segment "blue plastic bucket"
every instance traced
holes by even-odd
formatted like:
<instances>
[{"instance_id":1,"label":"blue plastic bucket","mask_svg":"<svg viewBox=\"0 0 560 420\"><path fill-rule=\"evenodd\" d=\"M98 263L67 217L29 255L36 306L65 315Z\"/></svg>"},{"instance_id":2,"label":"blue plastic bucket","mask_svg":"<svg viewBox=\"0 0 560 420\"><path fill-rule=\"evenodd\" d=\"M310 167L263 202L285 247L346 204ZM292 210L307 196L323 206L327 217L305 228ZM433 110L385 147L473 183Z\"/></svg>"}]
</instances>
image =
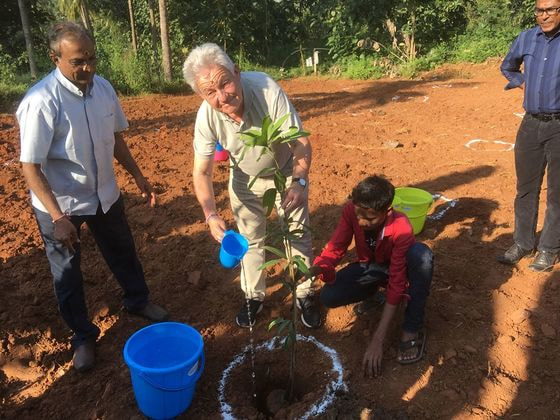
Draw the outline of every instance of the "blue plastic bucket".
<instances>
[{"instance_id":1,"label":"blue plastic bucket","mask_svg":"<svg viewBox=\"0 0 560 420\"><path fill-rule=\"evenodd\" d=\"M196 382L200 377L205 365L202 337L198 331L185 324L173 322L164 322L148 326L134 333L126 342L123 352L125 361L129 369L134 392L138 407L145 416L154 419L171 419L185 411L190 405L193 399Z\"/></svg>"},{"instance_id":2,"label":"blue plastic bucket","mask_svg":"<svg viewBox=\"0 0 560 420\"><path fill-rule=\"evenodd\" d=\"M247 251L249 246L246 238L242 235L232 230L225 231L225 233L221 243L219 258L222 265L226 268L233 268L237 266Z\"/></svg>"}]
</instances>

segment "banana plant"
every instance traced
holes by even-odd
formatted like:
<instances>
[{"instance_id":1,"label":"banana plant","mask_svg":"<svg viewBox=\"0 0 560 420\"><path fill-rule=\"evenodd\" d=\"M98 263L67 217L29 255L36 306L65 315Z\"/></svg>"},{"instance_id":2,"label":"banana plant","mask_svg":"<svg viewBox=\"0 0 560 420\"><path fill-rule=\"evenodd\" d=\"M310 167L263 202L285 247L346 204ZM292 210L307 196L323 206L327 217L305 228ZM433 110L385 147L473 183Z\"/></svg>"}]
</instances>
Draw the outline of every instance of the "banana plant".
<instances>
[{"instance_id":1,"label":"banana plant","mask_svg":"<svg viewBox=\"0 0 560 420\"><path fill-rule=\"evenodd\" d=\"M296 290L299 279L310 277L309 269L301 256L292 254L291 242L310 227L295 223L292 217L284 213L278 223L271 226L267 233L267 237L274 244L283 243L283 248L268 245L263 247L269 252L275 256L275 258L261 265L258 270L263 270L271 266L280 264L287 275L282 278L282 283L290 291L292 300L292 315L290 319L278 318L271 321L268 326L269 331L276 327L278 335L285 331L284 348L290 350L289 385L287 400L292 401L295 380L297 321L298 315ZM266 190L263 196L263 206L268 217L274 208L277 194L283 199L287 189L286 185L287 179L281 170L274 156L273 145L295 142L299 138L309 136L309 132L301 130L294 125L283 131L282 126L290 116L289 112L274 122L268 115L263 118L261 129L250 129L239 133L244 145L239 161L241 161L249 149L262 149L257 160L266 154L272 157L275 163L275 167L262 169L252 180L249 184L249 190L253 186L255 181L261 177L274 177L274 187Z\"/></svg>"}]
</instances>

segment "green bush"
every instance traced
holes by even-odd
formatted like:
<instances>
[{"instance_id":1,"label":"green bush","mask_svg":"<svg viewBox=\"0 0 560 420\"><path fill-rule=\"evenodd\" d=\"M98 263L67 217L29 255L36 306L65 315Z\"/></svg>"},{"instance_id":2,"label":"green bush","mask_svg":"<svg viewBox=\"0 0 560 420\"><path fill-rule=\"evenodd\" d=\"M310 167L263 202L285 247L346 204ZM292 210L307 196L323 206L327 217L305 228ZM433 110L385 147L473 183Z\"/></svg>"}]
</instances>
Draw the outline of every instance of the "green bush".
<instances>
[{"instance_id":1,"label":"green bush","mask_svg":"<svg viewBox=\"0 0 560 420\"><path fill-rule=\"evenodd\" d=\"M355 58L351 57L347 57L341 60L339 64L340 66L340 75L343 77L353 79L377 79L383 77L386 73L386 69L382 66L380 64L378 60L371 56L361 56Z\"/></svg>"}]
</instances>

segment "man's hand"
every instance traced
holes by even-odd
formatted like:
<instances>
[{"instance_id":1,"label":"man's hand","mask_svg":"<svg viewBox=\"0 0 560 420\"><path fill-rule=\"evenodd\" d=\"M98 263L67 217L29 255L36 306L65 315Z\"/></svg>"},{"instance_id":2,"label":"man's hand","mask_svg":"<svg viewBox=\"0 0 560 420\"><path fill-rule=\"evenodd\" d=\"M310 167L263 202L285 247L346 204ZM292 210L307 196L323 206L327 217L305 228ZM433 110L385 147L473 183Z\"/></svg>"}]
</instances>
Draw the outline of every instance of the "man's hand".
<instances>
[{"instance_id":1,"label":"man's hand","mask_svg":"<svg viewBox=\"0 0 560 420\"><path fill-rule=\"evenodd\" d=\"M304 203L304 187L297 183L292 183L292 185L288 188L286 192L285 197L281 205L281 206L287 214L299 207Z\"/></svg>"},{"instance_id":2,"label":"man's hand","mask_svg":"<svg viewBox=\"0 0 560 420\"><path fill-rule=\"evenodd\" d=\"M383 340L379 339L374 335L368 346L363 358L363 369L364 375L370 377L377 376L381 374L381 368L383 352Z\"/></svg>"},{"instance_id":3,"label":"man's hand","mask_svg":"<svg viewBox=\"0 0 560 420\"><path fill-rule=\"evenodd\" d=\"M207 222L212 236L217 242L221 243L224 236L224 233L226 229L226 225L224 220L217 214L214 213L208 217Z\"/></svg>"},{"instance_id":4,"label":"man's hand","mask_svg":"<svg viewBox=\"0 0 560 420\"><path fill-rule=\"evenodd\" d=\"M156 204L156 196L154 191L151 185L147 179L143 175L139 175L134 179L137 185L142 194L142 197L146 199L150 207L154 207Z\"/></svg>"},{"instance_id":5,"label":"man's hand","mask_svg":"<svg viewBox=\"0 0 560 420\"><path fill-rule=\"evenodd\" d=\"M63 217L55 222L54 223L54 238L68 248L72 254L75 252L74 245L78 241L78 237L77 230L73 224L68 217Z\"/></svg>"}]
</instances>

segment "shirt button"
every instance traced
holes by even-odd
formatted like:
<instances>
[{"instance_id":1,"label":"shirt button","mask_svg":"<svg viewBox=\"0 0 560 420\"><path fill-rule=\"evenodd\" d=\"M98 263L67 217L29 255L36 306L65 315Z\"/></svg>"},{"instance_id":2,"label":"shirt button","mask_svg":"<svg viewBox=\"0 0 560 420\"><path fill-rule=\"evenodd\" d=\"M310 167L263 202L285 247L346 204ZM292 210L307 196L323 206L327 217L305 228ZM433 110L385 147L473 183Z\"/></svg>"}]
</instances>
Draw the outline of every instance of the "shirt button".
<instances>
[{"instance_id":1,"label":"shirt button","mask_svg":"<svg viewBox=\"0 0 560 420\"><path fill-rule=\"evenodd\" d=\"M545 57L544 60L545 62L547 59L547 57Z\"/></svg>"}]
</instances>

